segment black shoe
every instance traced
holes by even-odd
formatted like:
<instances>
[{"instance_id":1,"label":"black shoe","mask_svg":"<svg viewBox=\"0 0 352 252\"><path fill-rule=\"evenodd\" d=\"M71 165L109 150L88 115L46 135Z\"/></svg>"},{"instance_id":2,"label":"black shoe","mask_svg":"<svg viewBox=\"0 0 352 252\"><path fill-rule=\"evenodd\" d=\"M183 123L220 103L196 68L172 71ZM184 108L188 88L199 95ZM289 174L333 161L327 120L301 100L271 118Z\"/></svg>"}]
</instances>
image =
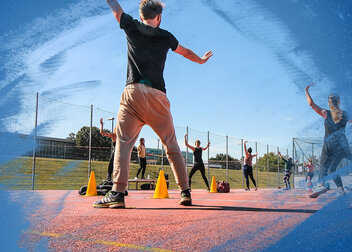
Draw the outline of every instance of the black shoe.
<instances>
[{"instance_id":1,"label":"black shoe","mask_svg":"<svg viewBox=\"0 0 352 252\"><path fill-rule=\"evenodd\" d=\"M250 191L250 188L247 187L245 190L246 191Z\"/></svg>"},{"instance_id":2,"label":"black shoe","mask_svg":"<svg viewBox=\"0 0 352 252\"><path fill-rule=\"evenodd\" d=\"M124 195L125 197L124 193L109 191L105 196L105 197L98 201L94 202L93 206L96 208L125 208Z\"/></svg>"},{"instance_id":3,"label":"black shoe","mask_svg":"<svg viewBox=\"0 0 352 252\"><path fill-rule=\"evenodd\" d=\"M181 191L181 198L179 202L180 206L181 205L189 206L192 205L192 201L191 196L190 189L186 189L186 190Z\"/></svg>"}]
</instances>

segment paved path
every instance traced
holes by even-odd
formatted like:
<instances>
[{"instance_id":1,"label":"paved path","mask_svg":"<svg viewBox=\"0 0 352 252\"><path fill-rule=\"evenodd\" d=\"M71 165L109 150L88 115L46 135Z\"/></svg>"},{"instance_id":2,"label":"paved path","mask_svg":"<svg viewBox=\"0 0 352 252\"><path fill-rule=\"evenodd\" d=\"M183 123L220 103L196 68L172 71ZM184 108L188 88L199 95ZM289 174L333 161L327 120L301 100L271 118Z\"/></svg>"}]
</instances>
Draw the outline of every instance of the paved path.
<instances>
[{"instance_id":1,"label":"paved path","mask_svg":"<svg viewBox=\"0 0 352 252\"><path fill-rule=\"evenodd\" d=\"M178 206L179 191L169 190L170 199L152 199L154 191L130 191L126 199L127 209L96 209L92 207L92 203L102 197L89 197L79 196L76 191L27 191L25 200L19 196L24 192L18 191L11 192L12 201L20 200L27 208L32 206L36 209L27 216L30 225L22 232L18 247L29 249L37 249L44 248L56 251L133 251L137 250L174 251L257 251L267 248L275 244L287 235L296 227L334 199L332 191L316 199L309 199L303 190L286 191L273 189L261 189L255 191L232 190L229 194L211 193L200 190L192 190L193 206L188 207Z\"/></svg>"}]
</instances>

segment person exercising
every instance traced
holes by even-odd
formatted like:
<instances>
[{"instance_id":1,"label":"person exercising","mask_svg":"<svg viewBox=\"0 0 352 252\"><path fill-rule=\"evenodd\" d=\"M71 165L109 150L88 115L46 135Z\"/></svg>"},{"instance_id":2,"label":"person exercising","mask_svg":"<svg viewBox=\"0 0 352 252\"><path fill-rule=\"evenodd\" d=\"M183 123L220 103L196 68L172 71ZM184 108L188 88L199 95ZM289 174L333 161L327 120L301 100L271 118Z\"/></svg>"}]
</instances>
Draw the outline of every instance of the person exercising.
<instances>
[{"instance_id":1,"label":"person exercising","mask_svg":"<svg viewBox=\"0 0 352 252\"><path fill-rule=\"evenodd\" d=\"M250 190L249 185L249 178L250 178L255 187L255 192L257 189L257 187L256 182L253 176L252 159L258 155L258 153L257 153L254 155L250 154L252 153L252 149L250 146L247 150L246 143L249 141L245 141L244 144L245 157L244 162L243 171L246 181L246 192L248 189L248 191Z\"/></svg>"},{"instance_id":2,"label":"person exercising","mask_svg":"<svg viewBox=\"0 0 352 252\"><path fill-rule=\"evenodd\" d=\"M292 159L293 158L288 158L287 160L282 156L280 152L278 152L278 153L281 158L285 163L285 167L283 181L286 187L282 190L291 190L290 178L292 173L292 167L293 169L295 165Z\"/></svg>"},{"instance_id":3,"label":"person exercising","mask_svg":"<svg viewBox=\"0 0 352 252\"><path fill-rule=\"evenodd\" d=\"M213 54L209 51L205 53L203 57L199 57L193 51L182 46L174 36L169 32L160 28L163 6L160 1L152 0L141 0L139 7L140 22L124 12L117 0L106 0L120 26L125 32L127 40L127 53L128 57L126 85L121 97L117 120L117 137L115 154L113 178L114 184L111 192L102 199L93 203L94 207L125 208L124 192L128 182L131 152L141 130L144 125L149 125L160 138L165 147L167 156L181 194L180 205L191 205L192 201L188 181L187 172L183 156L179 147L176 136L170 109L170 103L167 97L163 73L167 54L170 49L175 52L194 62L201 64L206 63Z\"/></svg>"},{"instance_id":4,"label":"person exercising","mask_svg":"<svg viewBox=\"0 0 352 252\"><path fill-rule=\"evenodd\" d=\"M305 177L305 182L311 182L314 175L314 164L312 163L312 159L311 157L308 161L308 163L304 164L304 168L305 166L307 170L306 179Z\"/></svg>"},{"instance_id":5,"label":"person exercising","mask_svg":"<svg viewBox=\"0 0 352 252\"><path fill-rule=\"evenodd\" d=\"M204 151L209 147L210 143L209 141L207 145L205 148L200 147L201 142L198 140L195 141L195 147L188 144L187 137L188 139L188 134L186 134L185 137L185 145L193 151L194 161L193 167L192 168L190 172L188 178L189 182L189 186L191 189L191 179L195 172L199 170L201 173L203 179L207 187L207 190L210 191L209 184L205 174L205 168L202 157L202 151Z\"/></svg>"},{"instance_id":6,"label":"person exercising","mask_svg":"<svg viewBox=\"0 0 352 252\"><path fill-rule=\"evenodd\" d=\"M313 82L305 88L306 98L310 107L318 114L325 119L324 121L325 133L323 146L320 161L320 168L319 179L321 190L316 191L319 193L321 191L322 193L330 189L329 183L326 180L327 175L335 172L337 167L343 158L352 159L352 154L349 147L348 141L345 134L345 129L347 122L352 123L352 119L349 118L347 112L342 110L340 107L340 97L336 94L330 94L328 97L329 110L323 109L316 105L310 95L309 90L314 84ZM341 177L337 173L333 179L336 185L340 190L342 194L345 194Z\"/></svg>"},{"instance_id":7,"label":"person exercising","mask_svg":"<svg viewBox=\"0 0 352 252\"><path fill-rule=\"evenodd\" d=\"M104 125L103 118L101 118L100 121L100 126L101 124L100 130L100 134L107 137L111 138L112 142L111 152L109 161L107 177L106 182L108 183L112 183L112 175L113 171L114 157L116 141L116 126L113 130L113 133L108 133L104 131L103 127Z\"/></svg>"},{"instance_id":8,"label":"person exercising","mask_svg":"<svg viewBox=\"0 0 352 252\"><path fill-rule=\"evenodd\" d=\"M140 138L140 143L137 149L138 151L138 155L140 163L140 168L138 170L136 177L138 178L139 173L142 172L141 175L141 179L145 179L144 175L145 175L146 166L147 162L146 161L146 156L152 156L152 154L147 153L146 150L145 144L145 140L144 138Z\"/></svg>"}]
</instances>

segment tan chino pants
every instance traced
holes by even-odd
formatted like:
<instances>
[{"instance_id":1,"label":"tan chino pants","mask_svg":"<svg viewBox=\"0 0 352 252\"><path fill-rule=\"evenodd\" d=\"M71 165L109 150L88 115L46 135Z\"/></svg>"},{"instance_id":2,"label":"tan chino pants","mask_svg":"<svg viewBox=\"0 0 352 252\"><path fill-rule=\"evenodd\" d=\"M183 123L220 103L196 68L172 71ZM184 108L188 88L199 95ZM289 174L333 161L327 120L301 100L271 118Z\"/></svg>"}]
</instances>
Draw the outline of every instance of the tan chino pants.
<instances>
[{"instance_id":1,"label":"tan chino pants","mask_svg":"<svg viewBox=\"0 0 352 252\"><path fill-rule=\"evenodd\" d=\"M189 189L188 180L185 162L176 139L175 131L171 114L169 101L165 93L161 91L143 84L135 83L126 86L122 94L120 102L120 106L117 117L117 138L115 150L114 169L113 175L114 185L113 189L120 192L124 192L128 182L131 153L134 145L143 126L148 125L154 130L161 140L164 145L168 159L176 179L176 182L181 190Z\"/></svg>"}]
</instances>

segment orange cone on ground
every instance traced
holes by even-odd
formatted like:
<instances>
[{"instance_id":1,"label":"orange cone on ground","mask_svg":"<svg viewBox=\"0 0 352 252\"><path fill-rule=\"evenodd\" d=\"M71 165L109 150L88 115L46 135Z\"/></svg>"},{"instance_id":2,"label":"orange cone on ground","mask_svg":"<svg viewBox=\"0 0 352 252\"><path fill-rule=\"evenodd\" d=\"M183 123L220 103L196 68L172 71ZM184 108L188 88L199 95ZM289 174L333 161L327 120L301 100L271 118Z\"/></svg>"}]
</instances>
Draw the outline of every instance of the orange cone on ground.
<instances>
[{"instance_id":1,"label":"orange cone on ground","mask_svg":"<svg viewBox=\"0 0 352 252\"><path fill-rule=\"evenodd\" d=\"M85 196L97 196L98 194L97 195L96 183L94 171L91 171L91 172L88 184L87 190Z\"/></svg>"},{"instance_id":2,"label":"orange cone on ground","mask_svg":"<svg viewBox=\"0 0 352 252\"><path fill-rule=\"evenodd\" d=\"M210 189L210 193L217 193L217 184L215 178L215 176L213 176L212 179L211 188Z\"/></svg>"},{"instance_id":3,"label":"orange cone on ground","mask_svg":"<svg viewBox=\"0 0 352 252\"><path fill-rule=\"evenodd\" d=\"M154 198L156 199L160 199L169 198L167 186L165 177L164 172L165 171L161 170L158 177L156 188L154 194Z\"/></svg>"}]
</instances>

